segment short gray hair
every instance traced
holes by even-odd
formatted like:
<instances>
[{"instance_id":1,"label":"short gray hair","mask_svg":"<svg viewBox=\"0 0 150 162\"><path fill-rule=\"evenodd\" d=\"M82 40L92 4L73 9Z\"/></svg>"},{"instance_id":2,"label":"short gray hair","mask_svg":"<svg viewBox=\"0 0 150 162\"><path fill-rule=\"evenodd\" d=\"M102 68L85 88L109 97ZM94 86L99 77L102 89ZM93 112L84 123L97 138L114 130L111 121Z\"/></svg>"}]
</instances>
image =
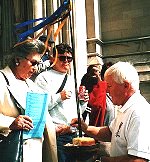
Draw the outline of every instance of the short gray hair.
<instances>
[{"instance_id":1,"label":"short gray hair","mask_svg":"<svg viewBox=\"0 0 150 162\"><path fill-rule=\"evenodd\" d=\"M139 78L138 73L134 66L128 62L118 62L116 63L107 69L104 76L106 77L111 75L116 83L122 84L126 81L131 84L132 88L136 91L137 90L139 90Z\"/></svg>"},{"instance_id":2,"label":"short gray hair","mask_svg":"<svg viewBox=\"0 0 150 162\"><path fill-rule=\"evenodd\" d=\"M13 52L11 53L17 57L25 57L30 54L36 52L40 54L42 54L44 51L45 47L44 43L39 40L31 40L27 41L23 43L17 45L13 47L12 51Z\"/></svg>"},{"instance_id":3,"label":"short gray hair","mask_svg":"<svg viewBox=\"0 0 150 162\"><path fill-rule=\"evenodd\" d=\"M19 43L12 48L11 52L11 56L10 60L8 64L9 66L14 67L15 65L15 59L18 58L26 58L29 54L33 53L37 53L42 56L43 53L45 49L45 46L43 42L39 40L35 40L27 39L26 41Z\"/></svg>"}]
</instances>

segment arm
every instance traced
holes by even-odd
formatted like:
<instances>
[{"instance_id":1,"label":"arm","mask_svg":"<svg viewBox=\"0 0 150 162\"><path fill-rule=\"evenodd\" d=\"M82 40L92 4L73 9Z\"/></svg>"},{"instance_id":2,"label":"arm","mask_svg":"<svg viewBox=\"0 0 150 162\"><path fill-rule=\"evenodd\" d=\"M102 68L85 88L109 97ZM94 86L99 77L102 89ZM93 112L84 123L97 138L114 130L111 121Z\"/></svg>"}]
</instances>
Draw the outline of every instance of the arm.
<instances>
[{"instance_id":1,"label":"arm","mask_svg":"<svg viewBox=\"0 0 150 162\"><path fill-rule=\"evenodd\" d=\"M15 119L14 117L4 116L6 115L0 114L0 132L1 132L5 133L6 130L6 134L9 129L10 131L9 127Z\"/></svg>"},{"instance_id":2,"label":"arm","mask_svg":"<svg viewBox=\"0 0 150 162\"><path fill-rule=\"evenodd\" d=\"M109 128L110 127L104 126L106 127L102 127L88 126L82 119L81 121L81 125L82 131L86 133L88 135L96 139L101 141L110 142L111 140L111 132ZM77 125L78 120L79 119L75 118L73 120L72 118L71 125L77 127L78 127L78 123Z\"/></svg>"},{"instance_id":3,"label":"arm","mask_svg":"<svg viewBox=\"0 0 150 162\"><path fill-rule=\"evenodd\" d=\"M104 127L98 127L92 126L88 126L87 129L83 130L86 134L100 141L109 142L111 141L111 133L109 129L110 128L106 126Z\"/></svg>"},{"instance_id":4,"label":"arm","mask_svg":"<svg viewBox=\"0 0 150 162\"><path fill-rule=\"evenodd\" d=\"M29 130L33 128L32 120L27 116L21 115L19 115L18 109L16 107L15 101L13 99L10 92L7 87L7 83L3 76L0 75L1 84L0 103L0 132L8 134L7 133L11 130L22 129ZM26 127L23 127L24 126Z\"/></svg>"},{"instance_id":5,"label":"arm","mask_svg":"<svg viewBox=\"0 0 150 162\"><path fill-rule=\"evenodd\" d=\"M19 115L18 111L13 102L11 96L10 98L10 94L7 89L3 87L0 95L0 132L5 133L7 134L9 130L23 129L28 130L32 129L33 127L32 120L27 116L23 115Z\"/></svg>"},{"instance_id":6,"label":"arm","mask_svg":"<svg viewBox=\"0 0 150 162\"><path fill-rule=\"evenodd\" d=\"M62 102L61 95L61 93L57 93L56 95L56 93L59 87L59 85L57 84L54 85L52 82L52 77L54 77L48 74L50 73L46 72L42 72L44 73L41 73L36 77L35 82L41 89L44 89L42 90L49 94L49 110L50 110L61 102Z\"/></svg>"}]
</instances>

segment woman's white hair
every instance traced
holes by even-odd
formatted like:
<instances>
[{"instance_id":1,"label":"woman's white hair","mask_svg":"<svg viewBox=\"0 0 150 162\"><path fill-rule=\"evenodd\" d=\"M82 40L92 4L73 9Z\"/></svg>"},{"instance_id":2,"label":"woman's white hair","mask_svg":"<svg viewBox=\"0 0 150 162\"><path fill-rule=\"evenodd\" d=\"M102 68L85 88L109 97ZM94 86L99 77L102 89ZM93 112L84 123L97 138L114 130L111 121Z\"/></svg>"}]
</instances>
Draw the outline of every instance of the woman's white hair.
<instances>
[{"instance_id":1,"label":"woman's white hair","mask_svg":"<svg viewBox=\"0 0 150 162\"><path fill-rule=\"evenodd\" d=\"M136 91L137 90L139 90L139 78L138 73L134 66L132 65L128 62L118 62L116 63L106 70L105 74L105 78L106 77L110 75L112 76L115 82L121 84L125 82L125 81L131 84L132 88Z\"/></svg>"}]
</instances>

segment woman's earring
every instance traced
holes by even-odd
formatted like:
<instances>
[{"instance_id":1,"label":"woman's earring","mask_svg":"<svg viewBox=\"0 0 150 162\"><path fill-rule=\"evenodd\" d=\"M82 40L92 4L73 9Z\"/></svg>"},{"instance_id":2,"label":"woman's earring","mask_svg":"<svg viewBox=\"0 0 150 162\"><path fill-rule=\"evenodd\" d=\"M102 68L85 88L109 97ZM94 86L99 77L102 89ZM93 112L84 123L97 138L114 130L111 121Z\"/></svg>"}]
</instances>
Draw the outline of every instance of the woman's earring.
<instances>
[{"instance_id":1,"label":"woman's earring","mask_svg":"<svg viewBox=\"0 0 150 162\"><path fill-rule=\"evenodd\" d=\"M19 64L19 62L16 62L16 66L20 65Z\"/></svg>"},{"instance_id":2,"label":"woman's earring","mask_svg":"<svg viewBox=\"0 0 150 162\"><path fill-rule=\"evenodd\" d=\"M17 57L16 61L15 65L16 64L17 67L19 64L19 59Z\"/></svg>"}]
</instances>

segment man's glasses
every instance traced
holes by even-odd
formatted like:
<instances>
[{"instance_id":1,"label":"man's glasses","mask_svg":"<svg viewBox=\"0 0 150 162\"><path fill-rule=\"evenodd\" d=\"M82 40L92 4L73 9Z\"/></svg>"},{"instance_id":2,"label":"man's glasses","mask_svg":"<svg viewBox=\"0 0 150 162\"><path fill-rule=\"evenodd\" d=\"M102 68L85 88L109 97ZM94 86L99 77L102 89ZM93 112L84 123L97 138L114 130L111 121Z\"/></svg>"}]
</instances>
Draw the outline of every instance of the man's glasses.
<instances>
[{"instance_id":1,"label":"man's glasses","mask_svg":"<svg viewBox=\"0 0 150 162\"><path fill-rule=\"evenodd\" d=\"M36 61L37 60L32 61L27 58L24 58L29 61L32 65L33 66L39 65L40 62Z\"/></svg>"},{"instance_id":2,"label":"man's glasses","mask_svg":"<svg viewBox=\"0 0 150 162\"><path fill-rule=\"evenodd\" d=\"M60 56L58 57L60 61L65 62L66 61L70 62L74 59L72 57L66 56Z\"/></svg>"}]
</instances>

